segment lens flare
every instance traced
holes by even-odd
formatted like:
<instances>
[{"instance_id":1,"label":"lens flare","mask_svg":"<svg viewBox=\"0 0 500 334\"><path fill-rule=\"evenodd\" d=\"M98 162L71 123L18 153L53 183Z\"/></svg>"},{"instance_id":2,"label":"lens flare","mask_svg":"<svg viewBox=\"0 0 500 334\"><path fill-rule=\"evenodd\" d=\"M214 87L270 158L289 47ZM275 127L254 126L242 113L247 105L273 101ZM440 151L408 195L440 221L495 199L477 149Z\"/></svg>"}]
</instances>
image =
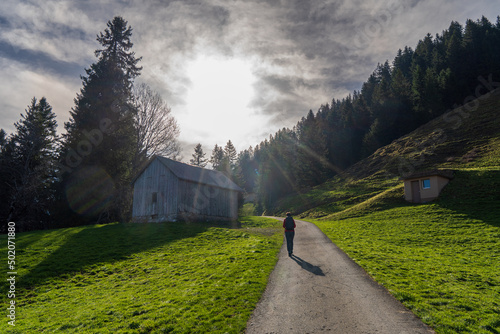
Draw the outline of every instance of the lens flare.
<instances>
[{"instance_id":1,"label":"lens flare","mask_svg":"<svg viewBox=\"0 0 500 334\"><path fill-rule=\"evenodd\" d=\"M105 170L95 165L90 167L85 167L71 174L65 190L67 200L71 209L78 214L86 216L96 216L105 210L111 203L115 189L113 180Z\"/></svg>"}]
</instances>

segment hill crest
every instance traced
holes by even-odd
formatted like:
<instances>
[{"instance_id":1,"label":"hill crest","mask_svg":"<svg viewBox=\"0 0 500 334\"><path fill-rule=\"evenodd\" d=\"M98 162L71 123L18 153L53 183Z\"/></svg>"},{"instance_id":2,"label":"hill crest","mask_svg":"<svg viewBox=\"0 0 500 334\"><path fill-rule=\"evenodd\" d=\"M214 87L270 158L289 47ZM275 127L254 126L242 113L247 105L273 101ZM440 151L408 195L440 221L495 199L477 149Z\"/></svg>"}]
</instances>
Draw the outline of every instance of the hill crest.
<instances>
[{"instance_id":1,"label":"hill crest","mask_svg":"<svg viewBox=\"0 0 500 334\"><path fill-rule=\"evenodd\" d=\"M488 94L482 96L471 102L476 107L466 104L450 111L432 120L406 135L395 140L390 144L380 148L371 155L346 170L345 174L356 179L367 177L383 171L386 177L403 177L422 170L441 168L462 168L486 155L493 150L498 149L500 133L500 120L497 115L500 108L500 88Z\"/></svg>"},{"instance_id":2,"label":"hill crest","mask_svg":"<svg viewBox=\"0 0 500 334\"><path fill-rule=\"evenodd\" d=\"M301 193L294 194L280 200L274 208L275 214L291 211L301 217L324 217L358 205L390 189L403 193L400 178L420 171L442 169L455 170L477 168L497 169L500 165L500 120L497 115L500 108L500 88L473 101L476 107L472 109L470 104L461 106L442 115L421 126L415 130L395 140L326 182Z\"/></svg>"}]
</instances>

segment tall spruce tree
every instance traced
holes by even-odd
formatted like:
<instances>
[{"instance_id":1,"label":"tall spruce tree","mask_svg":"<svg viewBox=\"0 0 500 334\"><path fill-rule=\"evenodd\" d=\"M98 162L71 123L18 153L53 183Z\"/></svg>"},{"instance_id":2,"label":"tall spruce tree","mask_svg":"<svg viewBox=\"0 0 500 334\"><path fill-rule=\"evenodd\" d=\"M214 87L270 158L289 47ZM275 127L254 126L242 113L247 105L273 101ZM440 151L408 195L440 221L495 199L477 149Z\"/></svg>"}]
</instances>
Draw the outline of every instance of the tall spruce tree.
<instances>
[{"instance_id":1,"label":"tall spruce tree","mask_svg":"<svg viewBox=\"0 0 500 334\"><path fill-rule=\"evenodd\" d=\"M58 140L56 132L57 123L52 108L43 96L39 101L34 97L20 121L15 124L16 131L10 138L5 139L0 156L0 160L2 204L1 213L9 221L16 221L17 225L20 230L42 229L47 227L50 222L50 210L54 201L53 185L54 179L54 170Z\"/></svg>"},{"instance_id":2,"label":"tall spruce tree","mask_svg":"<svg viewBox=\"0 0 500 334\"><path fill-rule=\"evenodd\" d=\"M249 146L249 149L241 152L238 155L237 163L235 173L235 182L243 189L248 192L253 192L257 176L256 170L256 165L253 158L253 148Z\"/></svg>"},{"instance_id":3,"label":"tall spruce tree","mask_svg":"<svg viewBox=\"0 0 500 334\"><path fill-rule=\"evenodd\" d=\"M328 168L326 164L327 149L326 144L326 136L318 130L317 121L311 109L305 118L304 116L297 126L297 135L299 142L297 156L299 167L298 165L297 175L300 186L304 187L317 185L324 179L328 172Z\"/></svg>"},{"instance_id":4,"label":"tall spruce tree","mask_svg":"<svg viewBox=\"0 0 500 334\"><path fill-rule=\"evenodd\" d=\"M102 48L95 51L97 62L91 65L82 78L83 87L75 100L75 105L70 113L71 119L64 125L67 131L61 157L60 172L66 198L72 210L84 217L84 221L101 221L128 220L131 204L131 192L130 181L132 177L134 151L137 142L134 129L134 116L136 112L132 103L132 88L134 79L139 75L142 68L137 66L139 60L131 50L133 45L131 41L132 29L122 17L118 16L107 23L107 28L96 37Z\"/></svg>"},{"instance_id":5,"label":"tall spruce tree","mask_svg":"<svg viewBox=\"0 0 500 334\"><path fill-rule=\"evenodd\" d=\"M222 171L224 166L224 160L225 156L223 148L215 144L210 160L213 169L216 170Z\"/></svg>"},{"instance_id":6,"label":"tall spruce tree","mask_svg":"<svg viewBox=\"0 0 500 334\"><path fill-rule=\"evenodd\" d=\"M2 152L7 142L7 137L6 133L4 129L0 129L0 153Z\"/></svg>"},{"instance_id":7,"label":"tall spruce tree","mask_svg":"<svg viewBox=\"0 0 500 334\"><path fill-rule=\"evenodd\" d=\"M237 160L238 154L231 140L228 140L224 149L225 156L227 157L231 169L234 168L235 165Z\"/></svg>"}]
</instances>

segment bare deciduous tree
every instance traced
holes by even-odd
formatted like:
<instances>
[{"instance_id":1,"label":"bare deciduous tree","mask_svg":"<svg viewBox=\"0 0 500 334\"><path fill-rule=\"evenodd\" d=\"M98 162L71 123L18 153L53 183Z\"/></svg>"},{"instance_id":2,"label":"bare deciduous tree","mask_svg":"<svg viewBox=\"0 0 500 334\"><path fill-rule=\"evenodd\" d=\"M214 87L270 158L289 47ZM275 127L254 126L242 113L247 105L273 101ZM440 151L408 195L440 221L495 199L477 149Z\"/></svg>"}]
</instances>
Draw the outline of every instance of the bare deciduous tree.
<instances>
[{"instance_id":1,"label":"bare deciduous tree","mask_svg":"<svg viewBox=\"0 0 500 334\"><path fill-rule=\"evenodd\" d=\"M158 93L153 91L147 84L141 84L133 88L133 104L136 109L135 126L137 140L136 155L134 161L134 166L136 170L150 157L154 155L160 155L174 159L179 159L180 155L180 145L177 139L179 135L180 131L176 121L171 112L171 110Z\"/></svg>"}]
</instances>

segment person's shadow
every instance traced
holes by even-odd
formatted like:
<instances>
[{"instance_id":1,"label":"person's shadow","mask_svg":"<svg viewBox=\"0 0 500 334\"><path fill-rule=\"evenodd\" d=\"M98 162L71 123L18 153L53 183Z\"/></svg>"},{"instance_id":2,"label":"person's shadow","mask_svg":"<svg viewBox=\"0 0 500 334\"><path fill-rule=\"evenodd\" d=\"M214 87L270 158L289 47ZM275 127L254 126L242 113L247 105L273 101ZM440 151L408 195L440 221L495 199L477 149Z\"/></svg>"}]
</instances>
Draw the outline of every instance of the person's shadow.
<instances>
[{"instance_id":1,"label":"person's shadow","mask_svg":"<svg viewBox=\"0 0 500 334\"><path fill-rule=\"evenodd\" d=\"M325 275L321 268L317 266L315 266L308 262L295 255L292 254L290 258L296 262L298 264L304 269L316 275L321 276L325 276Z\"/></svg>"}]
</instances>

